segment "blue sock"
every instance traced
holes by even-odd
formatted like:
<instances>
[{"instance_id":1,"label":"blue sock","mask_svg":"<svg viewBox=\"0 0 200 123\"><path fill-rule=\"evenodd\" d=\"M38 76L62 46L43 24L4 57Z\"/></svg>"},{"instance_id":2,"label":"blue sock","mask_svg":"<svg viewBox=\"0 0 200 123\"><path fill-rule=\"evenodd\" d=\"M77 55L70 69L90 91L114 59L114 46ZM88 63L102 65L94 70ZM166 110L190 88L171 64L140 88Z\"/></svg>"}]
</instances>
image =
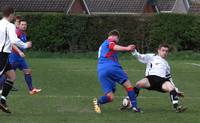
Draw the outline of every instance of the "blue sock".
<instances>
[{"instance_id":1,"label":"blue sock","mask_svg":"<svg viewBox=\"0 0 200 123\"><path fill-rule=\"evenodd\" d=\"M132 107L137 107L137 103L136 94L134 90L132 89L134 88L128 88L127 91L128 95L132 105Z\"/></svg>"},{"instance_id":2,"label":"blue sock","mask_svg":"<svg viewBox=\"0 0 200 123\"><path fill-rule=\"evenodd\" d=\"M31 74L24 74L24 77L28 87L29 91L31 91L33 89L32 84L32 78Z\"/></svg>"},{"instance_id":3,"label":"blue sock","mask_svg":"<svg viewBox=\"0 0 200 123\"><path fill-rule=\"evenodd\" d=\"M112 101L111 100L108 96L103 96L99 98L98 101L99 104L104 104Z\"/></svg>"},{"instance_id":4,"label":"blue sock","mask_svg":"<svg viewBox=\"0 0 200 123\"><path fill-rule=\"evenodd\" d=\"M3 87L3 83L4 84L6 80L6 76L5 75L1 75L3 76L0 76L0 89L4 88Z\"/></svg>"}]
</instances>

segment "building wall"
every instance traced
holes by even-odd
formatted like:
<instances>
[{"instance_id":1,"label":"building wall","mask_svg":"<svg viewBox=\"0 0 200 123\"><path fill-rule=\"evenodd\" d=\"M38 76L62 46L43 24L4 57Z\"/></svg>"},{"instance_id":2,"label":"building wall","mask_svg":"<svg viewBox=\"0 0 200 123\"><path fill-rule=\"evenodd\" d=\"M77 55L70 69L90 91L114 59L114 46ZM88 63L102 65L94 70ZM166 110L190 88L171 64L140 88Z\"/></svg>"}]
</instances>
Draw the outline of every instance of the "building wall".
<instances>
[{"instance_id":1,"label":"building wall","mask_svg":"<svg viewBox=\"0 0 200 123\"><path fill-rule=\"evenodd\" d=\"M188 11L188 10L186 6L184 0L177 0L174 7L172 11L174 12L172 13L185 13L185 15Z\"/></svg>"},{"instance_id":2,"label":"building wall","mask_svg":"<svg viewBox=\"0 0 200 123\"><path fill-rule=\"evenodd\" d=\"M85 14L86 13L86 9L85 9L84 5L81 0L75 0L75 1L72 6L69 12L69 14Z\"/></svg>"}]
</instances>

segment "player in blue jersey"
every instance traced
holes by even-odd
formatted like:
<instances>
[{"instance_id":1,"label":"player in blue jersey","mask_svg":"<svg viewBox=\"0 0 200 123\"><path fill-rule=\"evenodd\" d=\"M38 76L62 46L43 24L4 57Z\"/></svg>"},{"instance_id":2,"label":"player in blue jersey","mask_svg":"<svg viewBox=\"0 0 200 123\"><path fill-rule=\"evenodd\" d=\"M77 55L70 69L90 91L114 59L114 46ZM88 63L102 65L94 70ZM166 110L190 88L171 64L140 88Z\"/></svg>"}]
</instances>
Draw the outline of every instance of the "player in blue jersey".
<instances>
[{"instance_id":1,"label":"player in blue jersey","mask_svg":"<svg viewBox=\"0 0 200 123\"><path fill-rule=\"evenodd\" d=\"M24 57L25 57L24 51L26 50L24 49L16 47L18 46L13 45L13 50L11 54L9 56L9 61L11 64L14 70L18 69L22 71L23 71L24 75L24 78L27 84L29 90L29 94L32 95L37 93L41 91L41 89L34 88L32 85L32 78L31 69L29 69L29 67ZM27 23L24 19L20 20L18 29L16 31L18 38L22 40L23 42L27 42L27 37L26 33L27 27Z\"/></svg>"},{"instance_id":2,"label":"player in blue jersey","mask_svg":"<svg viewBox=\"0 0 200 123\"><path fill-rule=\"evenodd\" d=\"M117 83L123 86L126 90L131 102L132 106L132 108L131 109L136 112L141 112L141 111L137 106L137 102L135 93L134 88L131 83L128 79L127 75L124 71L122 67L118 61L118 51L122 51L129 52L134 51L135 47L135 45L130 45L126 47L118 45L117 44L119 41L120 34L119 33L117 30L114 30L110 32L108 37L101 45L99 49L98 58L98 78L100 82L102 89L104 93L104 96L100 97L99 99L95 98L93 99L94 109L96 113L101 113L101 109L100 106L106 103L112 102L114 97L114 95L116 88L116 83Z\"/></svg>"}]
</instances>

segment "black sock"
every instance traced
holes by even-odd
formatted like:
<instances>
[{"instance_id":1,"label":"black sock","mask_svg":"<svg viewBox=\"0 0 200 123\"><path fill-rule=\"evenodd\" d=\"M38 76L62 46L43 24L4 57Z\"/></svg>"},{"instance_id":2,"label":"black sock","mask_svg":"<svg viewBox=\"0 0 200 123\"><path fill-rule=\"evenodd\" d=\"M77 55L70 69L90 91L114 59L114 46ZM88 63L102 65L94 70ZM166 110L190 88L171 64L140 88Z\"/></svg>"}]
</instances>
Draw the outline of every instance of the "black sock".
<instances>
[{"instance_id":1,"label":"black sock","mask_svg":"<svg viewBox=\"0 0 200 123\"><path fill-rule=\"evenodd\" d=\"M178 107L178 103L179 99L177 95L177 92L174 90L173 89L170 93L170 98L174 108L177 108Z\"/></svg>"},{"instance_id":2,"label":"black sock","mask_svg":"<svg viewBox=\"0 0 200 123\"><path fill-rule=\"evenodd\" d=\"M136 94L136 98L139 94L140 88L136 87L134 87L134 90Z\"/></svg>"},{"instance_id":3,"label":"black sock","mask_svg":"<svg viewBox=\"0 0 200 123\"><path fill-rule=\"evenodd\" d=\"M3 86L2 94L1 101L3 103L5 103L5 100L9 93L12 88L13 84L13 82L9 80L6 80L6 81Z\"/></svg>"}]
</instances>

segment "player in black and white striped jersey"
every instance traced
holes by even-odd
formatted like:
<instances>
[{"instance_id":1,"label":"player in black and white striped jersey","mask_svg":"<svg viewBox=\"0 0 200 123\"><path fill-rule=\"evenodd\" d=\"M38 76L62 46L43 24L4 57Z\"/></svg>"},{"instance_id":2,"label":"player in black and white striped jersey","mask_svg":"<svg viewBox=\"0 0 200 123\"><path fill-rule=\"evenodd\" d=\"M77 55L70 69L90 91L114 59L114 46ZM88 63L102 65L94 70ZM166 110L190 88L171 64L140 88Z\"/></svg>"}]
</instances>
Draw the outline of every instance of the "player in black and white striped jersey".
<instances>
[{"instance_id":1,"label":"player in black and white striped jersey","mask_svg":"<svg viewBox=\"0 0 200 123\"><path fill-rule=\"evenodd\" d=\"M169 92L171 101L176 112L181 112L185 110L186 108L179 104L179 99L180 95L182 98L184 95L184 93L179 91L178 89L173 82L170 71L170 67L167 61L166 60L169 50L169 46L166 44L160 44L157 51L158 53L157 55L153 54L141 54L135 50L132 54L133 55L141 62L147 65L146 66L145 78L142 79L137 82L135 86L135 90L139 95L139 90L142 88L150 90L154 90L165 93L165 92Z\"/></svg>"},{"instance_id":2,"label":"player in black and white striped jersey","mask_svg":"<svg viewBox=\"0 0 200 123\"><path fill-rule=\"evenodd\" d=\"M2 9L2 13L3 17L0 21L0 76L5 75L7 79L3 86L3 88L0 100L0 109L5 112L7 113L11 113L6 103L6 99L9 93L12 88L14 82L16 78L15 72L14 71L8 61L8 57L11 52L12 48L12 44L14 44L22 48L29 48L33 45L32 44L31 42L24 43L18 38L17 37L16 33L16 29L15 25L10 22L13 21L14 17L14 9L11 7L7 6Z\"/></svg>"}]
</instances>

